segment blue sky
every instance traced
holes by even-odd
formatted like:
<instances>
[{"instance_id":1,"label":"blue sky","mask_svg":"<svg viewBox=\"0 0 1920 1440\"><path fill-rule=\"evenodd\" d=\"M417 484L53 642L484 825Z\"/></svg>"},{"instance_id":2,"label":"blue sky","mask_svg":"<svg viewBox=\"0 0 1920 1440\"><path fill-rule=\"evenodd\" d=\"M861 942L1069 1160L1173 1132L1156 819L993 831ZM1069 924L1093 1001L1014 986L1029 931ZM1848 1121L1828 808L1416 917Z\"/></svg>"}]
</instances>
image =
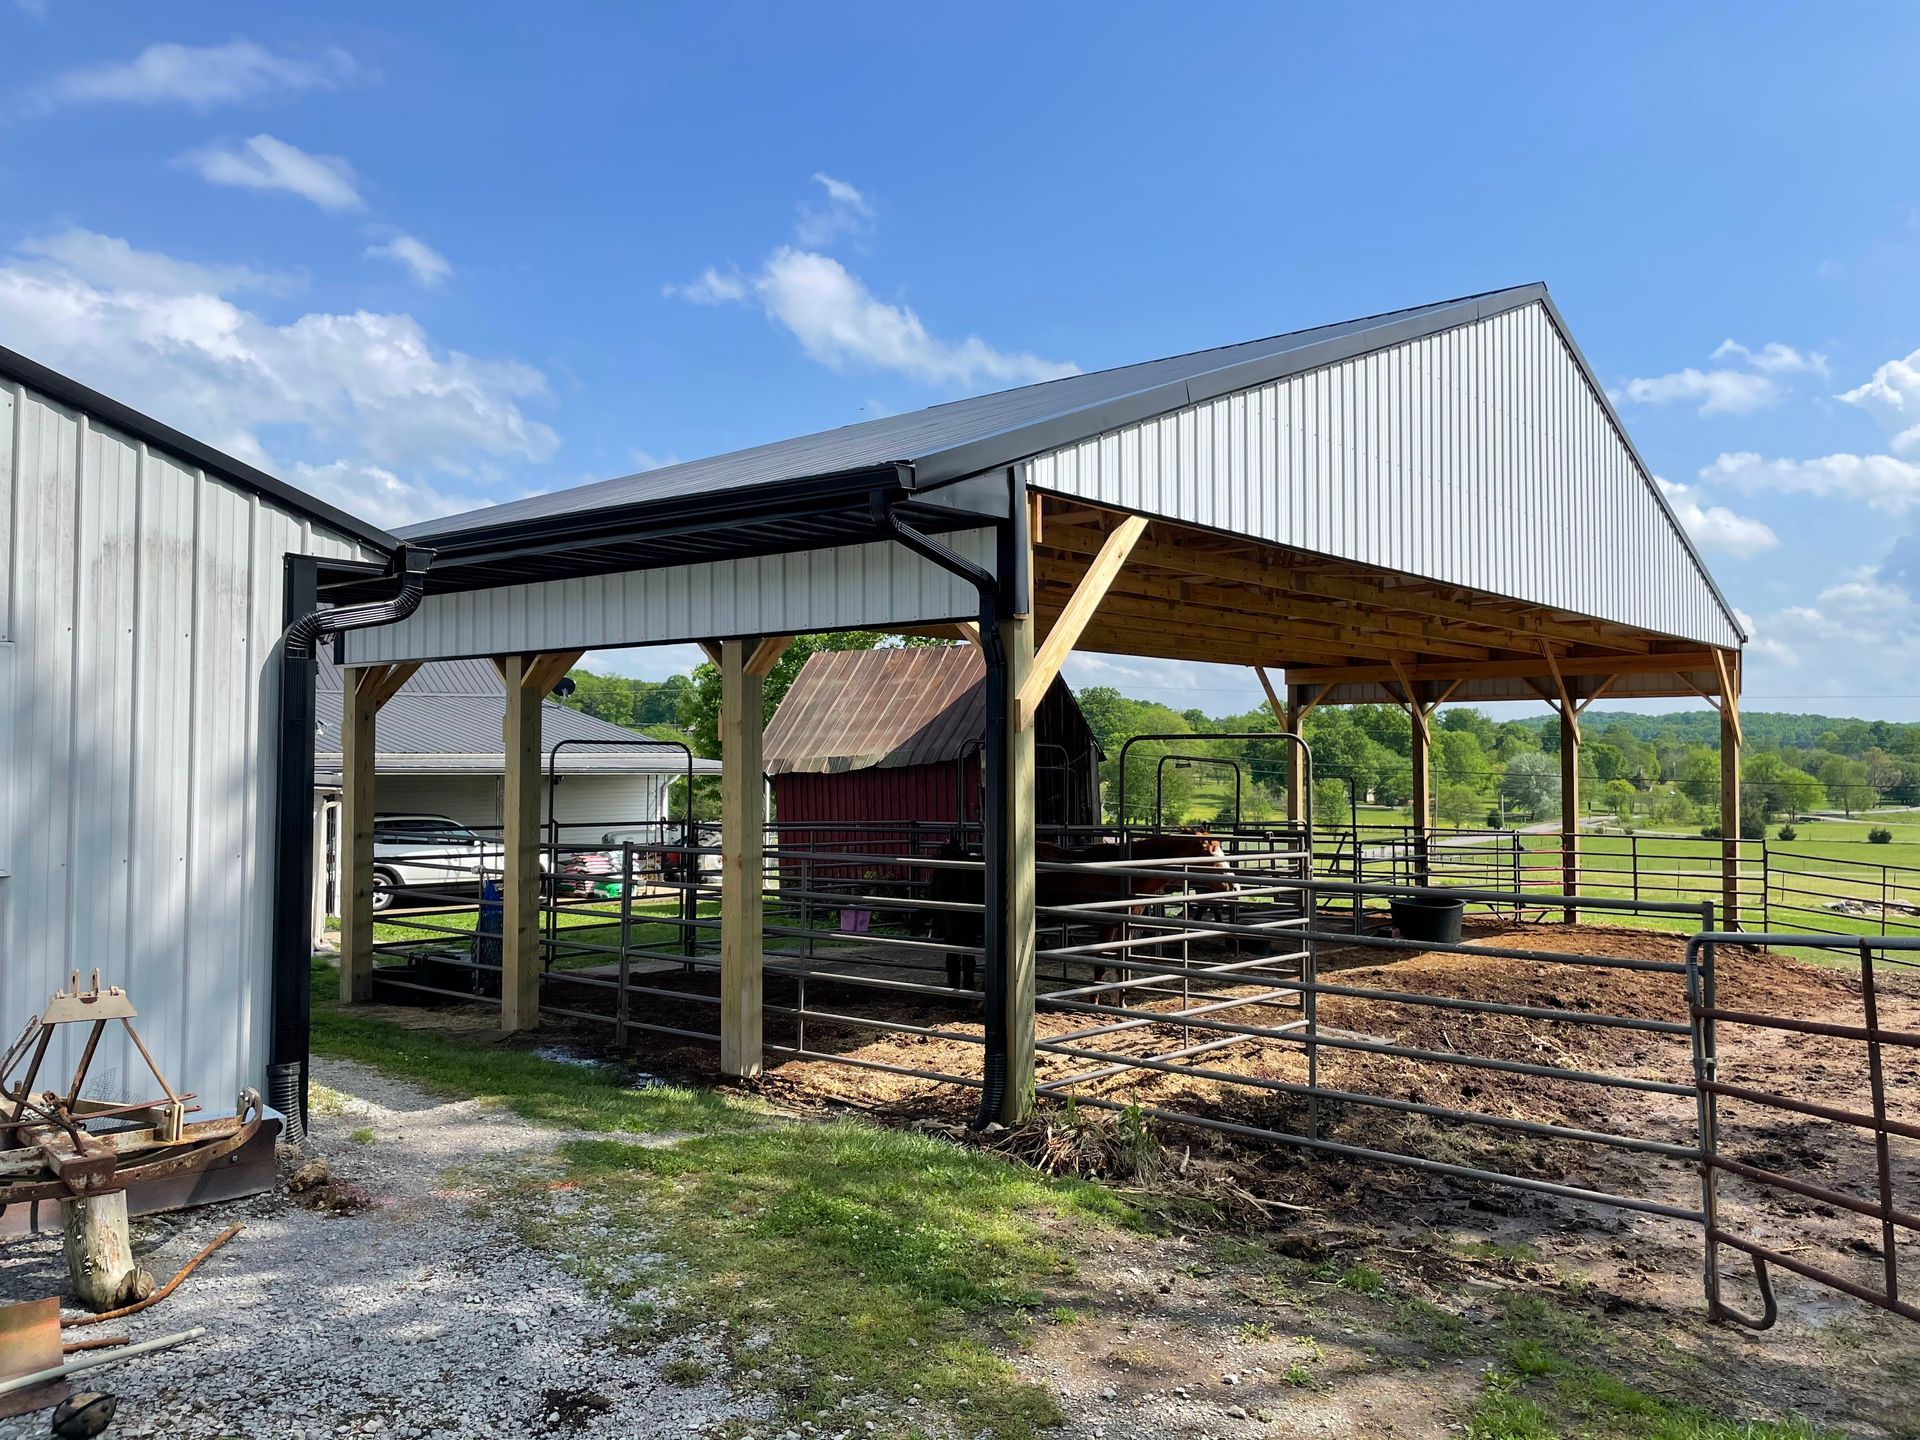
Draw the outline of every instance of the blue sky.
<instances>
[{"instance_id":1,"label":"blue sky","mask_svg":"<svg viewBox=\"0 0 1920 1440\"><path fill-rule=\"evenodd\" d=\"M1749 706L1920 719L1920 196L1912 139L1920 12L1911 6L1395 7L976 5L957 15L908 6L147 6L17 2L0 10L0 340L388 525L1080 369L1096 368L1542 278L1735 604L1750 617ZM1255 704L1259 690L1242 671L1081 658L1070 675L1216 711ZM631 652L610 662L649 675L686 663L682 652Z\"/></svg>"}]
</instances>

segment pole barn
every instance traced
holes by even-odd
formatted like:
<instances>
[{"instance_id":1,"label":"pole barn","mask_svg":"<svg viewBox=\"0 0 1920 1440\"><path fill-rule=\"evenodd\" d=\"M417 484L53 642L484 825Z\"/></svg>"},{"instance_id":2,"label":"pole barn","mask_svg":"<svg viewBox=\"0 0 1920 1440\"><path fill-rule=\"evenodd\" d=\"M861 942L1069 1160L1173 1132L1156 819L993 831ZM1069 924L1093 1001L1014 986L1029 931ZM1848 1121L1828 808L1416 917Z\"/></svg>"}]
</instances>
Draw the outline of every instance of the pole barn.
<instances>
[{"instance_id":1,"label":"pole barn","mask_svg":"<svg viewBox=\"0 0 1920 1440\"><path fill-rule=\"evenodd\" d=\"M0 756L0 1018L10 1036L77 972L126 989L138 1009L141 1034L170 1085L196 1093L205 1116L230 1114L243 1087L289 1102L267 1082L277 1019L291 1015L303 1050L305 1016L274 971L277 888L285 880L304 894L311 872L281 873L279 766L288 754L311 766L312 733L283 726L281 636L289 620L289 558L377 575L397 542L377 529L21 356L0 349ZM148 1099L152 1082L116 1026L93 1063L89 1099ZM290 802L295 828L310 831L310 784ZM71 1074L77 1054L54 1051L48 1063ZM297 958L303 988L307 931L300 929Z\"/></svg>"}]
</instances>

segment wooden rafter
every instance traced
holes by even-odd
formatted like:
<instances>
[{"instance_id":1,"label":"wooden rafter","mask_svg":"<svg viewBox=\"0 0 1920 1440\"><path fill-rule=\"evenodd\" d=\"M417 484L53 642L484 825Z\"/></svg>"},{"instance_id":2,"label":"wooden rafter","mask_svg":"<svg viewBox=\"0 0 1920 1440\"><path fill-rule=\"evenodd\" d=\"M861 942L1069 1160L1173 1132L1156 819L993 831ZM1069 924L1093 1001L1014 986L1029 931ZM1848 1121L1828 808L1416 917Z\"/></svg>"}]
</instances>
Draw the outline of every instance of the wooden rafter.
<instances>
[{"instance_id":1,"label":"wooden rafter","mask_svg":"<svg viewBox=\"0 0 1920 1440\"><path fill-rule=\"evenodd\" d=\"M1714 669L1708 649L1632 655L1590 656L1560 655L1558 663L1564 677L1625 676ZM1455 679L1498 678L1538 680L1542 662L1536 659L1519 661L1493 660L1475 664L1413 663L1408 668L1414 679ZM1327 684L1383 683L1396 678L1389 666L1358 665L1341 667L1304 667L1296 678L1304 683Z\"/></svg>"},{"instance_id":2,"label":"wooden rafter","mask_svg":"<svg viewBox=\"0 0 1920 1440\"><path fill-rule=\"evenodd\" d=\"M749 654L745 663L745 674L751 678L764 679L770 675L794 640L792 636L762 637Z\"/></svg>"},{"instance_id":3,"label":"wooden rafter","mask_svg":"<svg viewBox=\"0 0 1920 1440\"><path fill-rule=\"evenodd\" d=\"M574 650L547 653L535 658L526 668L522 685L543 698L579 661L584 651Z\"/></svg>"},{"instance_id":4,"label":"wooden rafter","mask_svg":"<svg viewBox=\"0 0 1920 1440\"><path fill-rule=\"evenodd\" d=\"M1127 516L1106 537L1036 651L1032 667L1017 697L1023 725L1028 722L1107 594L1145 530L1148 521L1138 516Z\"/></svg>"},{"instance_id":5,"label":"wooden rafter","mask_svg":"<svg viewBox=\"0 0 1920 1440\"><path fill-rule=\"evenodd\" d=\"M1530 649L1535 638L1554 638L1566 644L1637 653L1650 649L1649 640L1604 622L1556 620L1536 607L1502 608L1482 600L1454 599L1419 582L1338 562L1312 561L1279 547L1261 545L1222 549L1211 536L1156 521L1149 538L1135 548L1134 567L1245 584L1302 599L1367 607L1455 625L1467 624L1512 636L1507 648ZM1065 553L1085 553L1099 544L1103 531L1054 515L1048 526L1046 548Z\"/></svg>"}]
</instances>

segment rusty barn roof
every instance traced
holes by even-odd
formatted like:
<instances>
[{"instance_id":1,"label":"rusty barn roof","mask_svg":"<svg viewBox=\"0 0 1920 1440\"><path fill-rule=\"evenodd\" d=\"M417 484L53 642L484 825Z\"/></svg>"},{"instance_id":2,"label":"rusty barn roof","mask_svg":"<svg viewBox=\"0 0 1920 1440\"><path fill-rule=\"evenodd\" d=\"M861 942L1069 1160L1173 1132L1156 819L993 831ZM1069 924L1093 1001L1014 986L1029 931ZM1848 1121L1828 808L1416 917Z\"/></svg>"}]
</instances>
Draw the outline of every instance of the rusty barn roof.
<instances>
[{"instance_id":1,"label":"rusty barn roof","mask_svg":"<svg viewBox=\"0 0 1920 1440\"><path fill-rule=\"evenodd\" d=\"M954 760L984 733L984 662L972 644L815 653L807 660L765 731L764 755L767 774L836 773L871 768L906 767Z\"/></svg>"}]
</instances>

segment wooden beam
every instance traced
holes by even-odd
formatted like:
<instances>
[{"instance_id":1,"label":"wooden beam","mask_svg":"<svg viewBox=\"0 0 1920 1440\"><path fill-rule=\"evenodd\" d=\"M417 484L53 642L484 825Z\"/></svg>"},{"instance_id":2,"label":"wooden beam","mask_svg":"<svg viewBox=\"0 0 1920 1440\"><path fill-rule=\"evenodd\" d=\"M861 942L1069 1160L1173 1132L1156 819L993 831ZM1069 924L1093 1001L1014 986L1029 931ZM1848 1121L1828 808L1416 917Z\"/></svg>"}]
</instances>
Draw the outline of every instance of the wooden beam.
<instances>
[{"instance_id":1,"label":"wooden beam","mask_svg":"<svg viewBox=\"0 0 1920 1440\"><path fill-rule=\"evenodd\" d=\"M1147 527L1147 521L1141 516L1128 516L1108 535L1049 630L1016 694L1021 728L1030 727L1034 713Z\"/></svg>"},{"instance_id":2,"label":"wooden beam","mask_svg":"<svg viewBox=\"0 0 1920 1440\"><path fill-rule=\"evenodd\" d=\"M1284 653L1294 645L1313 653L1345 655L1360 663L1370 658L1383 663L1412 652L1424 652L1422 657L1449 657L1469 666L1487 661L1491 653L1482 647L1404 639L1388 634L1372 634L1335 621L1229 610L1208 604L1203 597L1152 597L1117 588L1108 592L1106 603L1089 623L1090 627L1131 619L1180 635L1205 635L1245 643L1264 642L1267 650ZM1064 587L1057 579L1043 579L1038 587L1041 614L1056 617L1062 612ZM1241 656L1239 663L1248 663L1251 657Z\"/></svg>"},{"instance_id":3,"label":"wooden beam","mask_svg":"<svg viewBox=\"0 0 1920 1440\"><path fill-rule=\"evenodd\" d=\"M722 664L722 653L720 643L712 641L698 641L698 645L705 655L708 661L718 667Z\"/></svg>"},{"instance_id":4,"label":"wooden beam","mask_svg":"<svg viewBox=\"0 0 1920 1440\"><path fill-rule=\"evenodd\" d=\"M1739 714L1738 698L1739 688L1735 666L1729 664L1727 650L1715 649L1712 653L1714 661L1719 694L1722 704L1715 707L1722 711L1723 717L1731 714L1733 731L1739 743L1744 744L1744 736Z\"/></svg>"},{"instance_id":5,"label":"wooden beam","mask_svg":"<svg viewBox=\"0 0 1920 1440\"><path fill-rule=\"evenodd\" d=\"M529 654L505 656L506 704L503 725L504 760L502 858L501 1015L503 1031L513 1033L538 1028L541 971L538 922L541 903L540 837L541 763L541 692L527 683L539 657Z\"/></svg>"},{"instance_id":6,"label":"wooden beam","mask_svg":"<svg viewBox=\"0 0 1920 1440\"><path fill-rule=\"evenodd\" d=\"M1042 492L1035 490L1028 490L1029 515L1028 520L1028 540L1030 546L1038 546L1044 543L1046 509L1045 498Z\"/></svg>"},{"instance_id":7,"label":"wooden beam","mask_svg":"<svg viewBox=\"0 0 1920 1440\"><path fill-rule=\"evenodd\" d=\"M1541 649L1564 713L1569 714L1575 713L1574 703L1551 646L1543 642Z\"/></svg>"},{"instance_id":8,"label":"wooden beam","mask_svg":"<svg viewBox=\"0 0 1920 1440\"><path fill-rule=\"evenodd\" d=\"M1439 621L1381 610L1363 610L1348 602L1329 602L1300 596L1283 588L1264 587L1245 581L1214 582L1153 576L1136 570L1114 585L1113 594L1176 601L1192 610L1205 610L1221 617L1244 616L1267 625L1280 618L1296 625L1327 626L1376 648L1389 643L1388 636L1423 641L1421 646L1399 645L1402 650L1424 648L1433 654L1472 659L1489 659L1494 650L1531 650L1530 642L1493 626L1484 634L1468 633L1460 620ZM1056 589L1073 583L1058 567L1040 566L1036 582Z\"/></svg>"},{"instance_id":9,"label":"wooden beam","mask_svg":"<svg viewBox=\"0 0 1920 1440\"><path fill-rule=\"evenodd\" d=\"M1563 703L1559 713L1560 730L1562 894L1577 895L1580 883L1580 788L1579 755L1581 739L1577 710L1569 703ZM1570 906L1562 911L1563 923L1574 924L1579 918L1578 908Z\"/></svg>"},{"instance_id":10,"label":"wooden beam","mask_svg":"<svg viewBox=\"0 0 1920 1440\"><path fill-rule=\"evenodd\" d=\"M530 689L543 700L553 688L579 661L585 651L552 652L535 657L527 669L522 681L524 687Z\"/></svg>"},{"instance_id":11,"label":"wooden beam","mask_svg":"<svg viewBox=\"0 0 1920 1440\"><path fill-rule=\"evenodd\" d=\"M749 671L750 654L744 641L730 640L721 643L722 836L721 917L721 1066L724 1074L744 1078L759 1077L763 1067L763 851L765 820L765 786L763 776L763 678Z\"/></svg>"},{"instance_id":12,"label":"wooden beam","mask_svg":"<svg viewBox=\"0 0 1920 1440\"><path fill-rule=\"evenodd\" d=\"M1225 634L1208 630L1197 634L1189 627L1184 631L1159 619L1100 616L1089 626L1077 645L1076 650L1233 665L1263 664L1277 669L1303 663L1347 664L1340 655L1290 641L1285 648L1242 633Z\"/></svg>"},{"instance_id":13,"label":"wooden beam","mask_svg":"<svg viewBox=\"0 0 1920 1440\"><path fill-rule=\"evenodd\" d=\"M1410 682L1406 682L1410 701L1408 708L1410 728L1411 808L1414 848L1414 878L1416 884L1426 885L1430 878L1430 834L1432 810L1431 761L1431 734L1428 718L1429 713L1412 690Z\"/></svg>"},{"instance_id":14,"label":"wooden beam","mask_svg":"<svg viewBox=\"0 0 1920 1440\"><path fill-rule=\"evenodd\" d=\"M1557 662L1563 677L1626 676L1691 671L1713 672L1714 664L1710 650L1697 650L1617 656L1578 656L1562 654ZM1413 679L1470 680L1481 678L1508 678L1526 680L1540 677L1544 668L1541 660L1493 660L1463 663L1411 663L1407 668ZM1304 684L1382 684L1397 678L1389 665L1366 665L1300 668L1297 677Z\"/></svg>"},{"instance_id":15,"label":"wooden beam","mask_svg":"<svg viewBox=\"0 0 1920 1440\"><path fill-rule=\"evenodd\" d=\"M384 707L419 670L421 662L403 662L388 666L374 687L372 700L376 710Z\"/></svg>"},{"instance_id":16,"label":"wooden beam","mask_svg":"<svg viewBox=\"0 0 1920 1440\"><path fill-rule=\"evenodd\" d=\"M342 795L339 874L341 922L340 997L345 1004L370 1000L373 971L373 864L375 801L376 706L373 702L373 689L384 673L384 667L354 667L343 671L342 722Z\"/></svg>"},{"instance_id":17,"label":"wooden beam","mask_svg":"<svg viewBox=\"0 0 1920 1440\"><path fill-rule=\"evenodd\" d=\"M1027 1119L1034 1101L1037 965L1036 876L1036 734L1029 706L1009 705L1008 774L1000 777L988 776L988 783L1004 785L1005 834L1002 855L1006 876L1005 952L1006 968L1003 987L1008 1046L1006 1083L1000 1120L1009 1126ZM1034 621L1031 615L1010 617L1000 624L1009 695L1024 694L1035 670Z\"/></svg>"},{"instance_id":18,"label":"wooden beam","mask_svg":"<svg viewBox=\"0 0 1920 1440\"><path fill-rule=\"evenodd\" d=\"M1505 609L1494 599L1449 599L1392 573L1348 565L1305 565L1298 553L1263 545L1251 545L1249 554L1226 553L1214 547L1213 536L1159 520L1132 558L1136 567L1238 582L1308 598L1372 606L1456 624L1466 623L1504 631L1515 637L1510 648L1530 648L1529 636L1632 653L1650 649L1651 640L1606 622L1557 620L1524 602L1507 602L1517 608ZM1049 524L1048 549L1087 551L1098 546L1101 530L1069 525L1057 518Z\"/></svg>"},{"instance_id":19,"label":"wooden beam","mask_svg":"<svg viewBox=\"0 0 1920 1440\"><path fill-rule=\"evenodd\" d=\"M1256 664L1252 667L1264 691L1271 713L1284 730L1288 723L1288 708L1280 699L1265 666Z\"/></svg>"},{"instance_id":20,"label":"wooden beam","mask_svg":"<svg viewBox=\"0 0 1920 1440\"><path fill-rule=\"evenodd\" d=\"M760 639L747 659L745 667L747 676L763 680L770 675L794 640L793 636L771 636Z\"/></svg>"},{"instance_id":21,"label":"wooden beam","mask_svg":"<svg viewBox=\"0 0 1920 1440\"><path fill-rule=\"evenodd\" d=\"M1715 651L1717 673L1721 689L1720 724L1722 866L1721 927L1731 930L1742 929L1741 892L1742 836L1741 831L1741 795L1743 735L1739 710L1739 669L1737 660L1730 662L1726 651Z\"/></svg>"}]
</instances>

